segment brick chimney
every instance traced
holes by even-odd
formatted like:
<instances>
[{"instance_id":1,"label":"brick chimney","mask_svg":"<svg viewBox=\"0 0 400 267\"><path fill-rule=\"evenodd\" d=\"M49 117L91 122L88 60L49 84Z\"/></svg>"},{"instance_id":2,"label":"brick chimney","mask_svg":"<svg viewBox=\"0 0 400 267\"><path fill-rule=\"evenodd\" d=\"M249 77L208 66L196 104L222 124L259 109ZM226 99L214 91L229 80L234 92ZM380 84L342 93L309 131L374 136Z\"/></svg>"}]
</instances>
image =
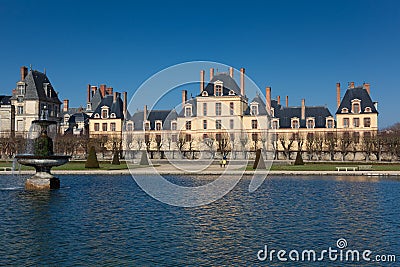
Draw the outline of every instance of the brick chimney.
<instances>
[{"instance_id":1,"label":"brick chimney","mask_svg":"<svg viewBox=\"0 0 400 267\"><path fill-rule=\"evenodd\" d=\"M214 68L210 68L210 82L213 78L214 74Z\"/></svg>"},{"instance_id":2,"label":"brick chimney","mask_svg":"<svg viewBox=\"0 0 400 267\"><path fill-rule=\"evenodd\" d=\"M339 108L341 101L341 96L340 87L340 83L336 83L336 87L337 101L337 108Z\"/></svg>"},{"instance_id":3,"label":"brick chimney","mask_svg":"<svg viewBox=\"0 0 400 267\"><path fill-rule=\"evenodd\" d=\"M271 114L271 87L266 87L266 107L268 114Z\"/></svg>"},{"instance_id":4,"label":"brick chimney","mask_svg":"<svg viewBox=\"0 0 400 267\"><path fill-rule=\"evenodd\" d=\"M201 94L204 90L205 86L204 81L205 76L205 72L206 71L202 70L200 72L200 92Z\"/></svg>"},{"instance_id":5,"label":"brick chimney","mask_svg":"<svg viewBox=\"0 0 400 267\"><path fill-rule=\"evenodd\" d=\"M240 83L241 95L244 96L245 94L245 83L244 79L245 79L244 75L245 73L245 69L243 68L241 68L240 71L241 72L240 77Z\"/></svg>"},{"instance_id":6,"label":"brick chimney","mask_svg":"<svg viewBox=\"0 0 400 267\"><path fill-rule=\"evenodd\" d=\"M233 78L234 72L234 71L233 67L230 67L229 70L230 77Z\"/></svg>"},{"instance_id":7,"label":"brick chimney","mask_svg":"<svg viewBox=\"0 0 400 267\"><path fill-rule=\"evenodd\" d=\"M22 66L20 69L21 81L23 81L27 75L28 73L28 68L26 66Z\"/></svg>"},{"instance_id":8,"label":"brick chimney","mask_svg":"<svg viewBox=\"0 0 400 267\"><path fill-rule=\"evenodd\" d=\"M148 110L147 109L147 105L144 105L144 116L143 120L146 121L147 120L147 116Z\"/></svg>"},{"instance_id":9,"label":"brick chimney","mask_svg":"<svg viewBox=\"0 0 400 267\"><path fill-rule=\"evenodd\" d=\"M127 91L123 92L123 114L125 119L126 119L127 113L127 92L125 92Z\"/></svg>"},{"instance_id":10,"label":"brick chimney","mask_svg":"<svg viewBox=\"0 0 400 267\"><path fill-rule=\"evenodd\" d=\"M301 120L305 120L305 99L302 99L301 102Z\"/></svg>"},{"instance_id":11,"label":"brick chimney","mask_svg":"<svg viewBox=\"0 0 400 267\"><path fill-rule=\"evenodd\" d=\"M370 84L368 83L364 83L364 87L365 89L368 93L370 96Z\"/></svg>"},{"instance_id":12,"label":"brick chimney","mask_svg":"<svg viewBox=\"0 0 400 267\"><path fill-rule=\"evenodd\" d=\"M281 101L281 99L279 95L277 97L277 104L280 105Z\"/></svg>"},{"instance_id":13,"label":"brick chimney","mask_svg":"<svg viewBox=\"0 0 400 267\"><path fill-rule=\"evenodd\" d=\"M91 86L92 94L92 98L94 94L95 94L97 90L97 86Z\"/></svg>"},{"instance_id":14,"label":"brick chimney","mask_svg":"<svg viewBox=\"0 0 400 267\"><path fill-rule=\"evenodd\" d=\"M350 89L356 88L355 87L355 83L354 82L350 82Z\"/></svg>"},{"instance_id":15,"label":"brick chimney","mask_svg":"<svg viewBox=\"0 0 400 267\"><path fill-rule=\"evenodd\" d=\"M108 87L106 90L107 95L112 95L113 93L113 88L112 87Z\"/></svg>"},{"instance_id":16,"label":"brick chimney","mask_svg":"<svg viewBox=\"0 0 400 267\"><path fill-rule=\"evenodd\" d=\"M114 92L113 95L113 103L116 103L118 97L118 93L116 92Z\"/></svg>"},{"instance_id":17,"label":"brick chimney","mask_svg":"<svg viewBox=\"0 0 400 267\"><path fill-rule=\"evenodd\" d=\"M290 106L287 104L289 104L288 100L289 102L288 98L290 97L286 96L286 107Z\"/></svg>"},{"instance_id":18,"label":"brick chimney","mask_svg":"<svg viewBox=\"0 0 400 267\"><path fill-rule=\"evenodd\" d=\"M100 91L102 98L104 98L106 94L106 86L107 85L104 84L100 85Z\"/></svg>"},{"instance_id":19,"label":"brick chimney","mask_svg":"<svg viewBox=\"0 0 400 267\"><path fill-rule=\"evenodd\" d=\"M87 102L90 102L91 98L91 86L89 83L87 86Z\"/></svg>"},{"instance_id":20,"label":"brick chimney","mask_svg":"<svg viewBox=\"0 0 400 267\"><path fill-rule=\"evenodd\" d=\"M69 106L69 101L70 100L66 99L64 100L63 101L63 112L68 112Z\"/></svg>"},{"instance_id":21,"label":"brick chimney","mask_svg":"<svg viewBox=\"0 0 400 267\"><path fill-rule=\"evenodd\" d=\"M187 100L187 90L182 90L182 107L183 107Z\"/></svg>"}]
</instances>

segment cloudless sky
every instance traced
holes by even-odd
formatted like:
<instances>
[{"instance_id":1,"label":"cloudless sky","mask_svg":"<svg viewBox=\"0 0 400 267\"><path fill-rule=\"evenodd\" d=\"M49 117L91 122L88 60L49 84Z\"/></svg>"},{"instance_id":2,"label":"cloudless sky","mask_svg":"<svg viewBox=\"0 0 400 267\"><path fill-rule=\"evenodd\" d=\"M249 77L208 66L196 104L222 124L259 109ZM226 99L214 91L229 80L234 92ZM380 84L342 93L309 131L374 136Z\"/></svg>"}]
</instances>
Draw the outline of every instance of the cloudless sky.
<instances>
[{"instance_id":1,"label":"cloudless sky","mask_svg":"<svg viewBox=\"0 0 400 267\"><path fill-rule=\"evenodd\" d=\"M128 91L130 96L150 76L171 65L194 60L206 60L224 63L238 69L244 67L248 76L260 87L272 86L272 97L289 95L289 105L300 105L301 98L306 98L306 105L327 105L332 113L336 112L336 82L341 82L343 95L348 82L352 81L360 85L364 82L370 82L372 99L379 102L379 123L381 128L400 121L398 108L400 96L399 82L400 68L400 1L237 1L37 1L0 1L0 94L10 94L19 79L19 66L32 64L33 68L42 71L45 67L49 78L62 99L70 99L70 106L86 106L86 87L88 83L96 85L104 83L119 91Z\"/></svg>"}]
</instances>

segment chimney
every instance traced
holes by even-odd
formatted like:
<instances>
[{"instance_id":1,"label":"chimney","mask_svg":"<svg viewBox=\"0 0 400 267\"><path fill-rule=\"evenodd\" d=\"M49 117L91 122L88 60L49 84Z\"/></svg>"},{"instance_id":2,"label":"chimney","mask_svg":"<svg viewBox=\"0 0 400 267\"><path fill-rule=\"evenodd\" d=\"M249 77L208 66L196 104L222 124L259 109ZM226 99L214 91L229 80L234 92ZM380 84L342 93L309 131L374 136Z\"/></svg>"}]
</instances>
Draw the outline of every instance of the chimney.
<instances>
[{"instance_id":1,"label":"chimney","mask_svg":"<svg viewBox=\"0 0 400 267\"><path fill-rule=\"evenodd\" d=\"M281 100L280 96L277 96L277 104L280 105L281 101Z\"/></svg>"},{"instance_id":2,"label":"chimney","mask_svg":"<svg viewBox=\"0 0 400 267\"><path fill-rule=\"evenodd\" d=\"M229 69L230 77L233 78L234 72L234 71L233 67L230 67Z\"/></svg>"},{"instance_id":3,"label":"chimney","mask_svg":"<svg viewBox=\"0 0 400 267\"><path fill-rule=\"evenodd\" d=\"M355 87L355 83L354 82L350 82L350 89L353 89Z\"/></svg>"},{"instance_id":4,"label":"chimney","mask_svg":"<svg viewBox=\"0 0 400 267\"><path fill-rule=\"evenodd\" d=\"M370 84L368 83L364 83L364 87L365 89L368 93L370 96Z\"/></svg>"},{"instance_id":5,"label":"chimney","mask_svg":"<svg viewBox=\"0 0 400 267\"><path fill-rule=\"evenodd\" d=\"M341 101L340 85L340 83L336 83L336 87L337 101L337 108L339 108Z\"/></svg>"},{"instance_id":6,"label":"chimney","mask_svg":"<svg viewBox=\"0 0 400 267\"><path fill-rule=\"evenodd\" d=\"M104 98L106 94L106 86L107 85L104 84L100 85L100 89L101 97Z\"/></svg>"},{"instance_id":7,"label":"chimney","mask_svg":"<svg viewBox=\"0 0 400 267\"><path fill-rule=\"evenodd\" d=\"M90 102L91 98L91 86L89 83L87 86L87 102Z\"/></svg>"},{"instance_id":8,"label":"chimney","mask_svg":"<svg viewBox=\"0 0 400 267\"><path fill-rule=\"evenodd\" d=\"M301 120L305 120L305 99L302 99L301 104Z\"/></svg>"},{"instance_id":9,"label":"chimney","mask_svg":"<svg viewBox=\"0 0 400 267\"><path fill-rule=\"evenodd\" d=\"M92 93L92 97L96 92L97 90L97 86L91 86Z\"/></svg>"},{"instance_id":10,"label":"chimney","mask_svg":"<svg viewBox=\"0 0 400 267\"><path fill-rule=\"evenodd\" d=\"M69 101L70 100L66 99L64 100L63 101L63 112L68 112L69 106Z\"/></svg>"},{"instance_id":11,"label":"chimney","mask_svg":"<svg viewBox=\"0 0 400 267\"><path fill-rule=\"evenodd\" d=\"M118 95L117 91L116 93L115 91L113 94L113 103L116 103Z\"/></svg>"},{"instance_id":12,"label":"chimney","mask_svg":"<svg viewBox=\"0 0 400 267\"><path fill-rule=\"evenodd\" d=\"M147 119L147 111L148 113L147 109L147 105L144 105L144 116L143 120L146 121Z\"/></svg>"},{"instance_id":13,"label":"chimney","mask_svg":"<svg viewBox=\"0 0 400 267\"><path fill-rule=\"evenodd\" d=\"M210 68L210 82L213 78L214 74L214 68Z\"/></svg>"},{"instance_id":14,"label":"chimney","mask_svg":"<svg viewBox=\"0 0 400 267\"><path fill-rule=\"evenodd\" d=\"M239 75L241 75L240 78L240 83L241 95L244 96L245 94L245 83L244 79L245 69L243 68L240 69L241 74Z\"/></svg>"},{"instance_id":15,"label":"chimney","mask_svg":"<svg viewBox=\"0 0 400 267\"><path fill-rule=\"evenodd\" d=\"M286 107L290 106L288 105L289 103L288 104L289 99L288 101L288 96L286 96Z\"/></svg>"},{"instance_id":16,"label":"chimney","mask_svg":"<svg viewBox=\"0 0 400 267\"><path fill-rule=\"evenodd\" d=\"M125 92L127 91L123 92L123 114L125 119L126 119L127 111L127 92Z\"/></svg>"},{"instance_id":17,"label":"chimney","mask_svg":"<svg viewBox=\"0 0 400 267\"><path fill-rule=\"evenodd\" d=\"M200 72L200 92L201 94L204 90L204 87L205 83L204 85L205 72L206 71L202 70Z\"/></svg>"},{"instance_id":18,"label":"chimney","mask_svg":"<svg viewBox=\"0 0 400 267\"><path fill-rule=\"evenodd\" d=\"M187 100L187 90L182 90L182 109Z\"/></svg>"},{"instance_id":19,"label":"chimney","mask_svg":"<svg viewBox=\"0 0 400 267\"><path fill-rule=\"evenodd\" d=\"M20 69L21 81L23 81L27 75L28 73L28 68L26 66L22 66Z\"/></svg>"},{"instance_id":20,"label":"chimney","mask_svg":"<svg viewBox=\"0 0 400 267\"><path fill-rule=\"evenodd\" d=\"M113 93L113 88L112 87L108 87L106 90L107 95L112 95Z\"/></svg>"},{"instance_id":21,"label":"chimney","mask_svg":"<svg viewBox=\"0 0 400 267\"><path fill-rule=\"evenodd\" d=\"M271 87L266 87L266 107L268 114L271 114Z\"/></svg>"}]
</instances>

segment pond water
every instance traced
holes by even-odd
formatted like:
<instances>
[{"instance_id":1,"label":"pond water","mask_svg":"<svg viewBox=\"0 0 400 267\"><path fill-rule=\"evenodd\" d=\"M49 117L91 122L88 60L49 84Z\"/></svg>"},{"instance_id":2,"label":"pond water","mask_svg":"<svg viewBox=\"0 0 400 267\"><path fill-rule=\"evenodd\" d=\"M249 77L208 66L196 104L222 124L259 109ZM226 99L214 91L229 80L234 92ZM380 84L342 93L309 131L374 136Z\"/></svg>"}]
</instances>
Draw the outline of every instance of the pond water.
<instances>
[{"instance_id":1,"label":"pond water","mask_svg":"<svg viewBox=\"0 0 400 267\"><path fill-rule=\"evenodd\" d=\"M394 266L400 262L400 182L391 178L379 179L368 177L269 177L258 190L252 193L248 192L249 178L243 178L233 191L221 199L209 205L196 208L181 208L166 205L151 198L142 191L130 176L83 175L60 175L62 189L45 192L30 192L23 189L25 177L2 175L0 179L0 205L2 213L0 220L0 265L33 266L232 266L377 266L376 262L342 262L325 260L321 262L282 262L277 259L260 261L256 254L267 245L269 249L282 250L313 250L320 251L331 247L337 250L337 239L346 238L348 249L372 250L371 258L375 255L398 254L397 263L386 263L382 266ZM200 176L172 176L168 178L177 183L205 183Z\"/></svg>"}]
</instances>

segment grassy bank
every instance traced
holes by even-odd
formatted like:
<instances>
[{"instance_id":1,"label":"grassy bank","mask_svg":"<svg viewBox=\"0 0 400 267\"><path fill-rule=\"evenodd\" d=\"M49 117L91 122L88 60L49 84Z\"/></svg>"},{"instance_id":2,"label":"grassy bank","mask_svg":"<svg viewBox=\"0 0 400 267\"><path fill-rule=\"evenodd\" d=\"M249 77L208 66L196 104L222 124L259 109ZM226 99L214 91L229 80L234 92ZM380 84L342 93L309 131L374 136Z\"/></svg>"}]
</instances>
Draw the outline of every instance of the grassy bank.
<instances>
[{"instance_id":1,"label":"grassy bank","mask_svg":"<svg viewBox=\"0 0 400 267\"><path fill-rule=\"evenodd\" d=\"M331 163L307 163L304 165L273 165L270 170L277 171L336 171L336 167L344 167L348 166L351 167L355 167L363 165L371 165L371 171L400 171L400 163L372 163L368 164L352 163L348 163L335 162ZM245 170L253 170L252 165L249 165Z\"/></svg>"},{"instance_id":2,"label":"grassy bank","mask_svg":"<svg viewBox=\"0 0 400 267\"><path fill-rule=\"evenodd\" d=\"M66 164L61 166L51 168L53 169L51 170L91 170L86 168L85 167L85 162L83 161L71 161ZM123 170L128 169L126 162L122 161L120 165L113 165L108 161L106 162L99 162L101 168L97 169L92 169L95 170ZM4 162L0 162L0 168L2 171L4 167L12 168L12 162L6 162L2 161ZM25 166L21 166L21 170L34 170L34 168L32 167ZM18 166L16 166L16 169L18 169Z\"/></svg>"}]
</instances>

